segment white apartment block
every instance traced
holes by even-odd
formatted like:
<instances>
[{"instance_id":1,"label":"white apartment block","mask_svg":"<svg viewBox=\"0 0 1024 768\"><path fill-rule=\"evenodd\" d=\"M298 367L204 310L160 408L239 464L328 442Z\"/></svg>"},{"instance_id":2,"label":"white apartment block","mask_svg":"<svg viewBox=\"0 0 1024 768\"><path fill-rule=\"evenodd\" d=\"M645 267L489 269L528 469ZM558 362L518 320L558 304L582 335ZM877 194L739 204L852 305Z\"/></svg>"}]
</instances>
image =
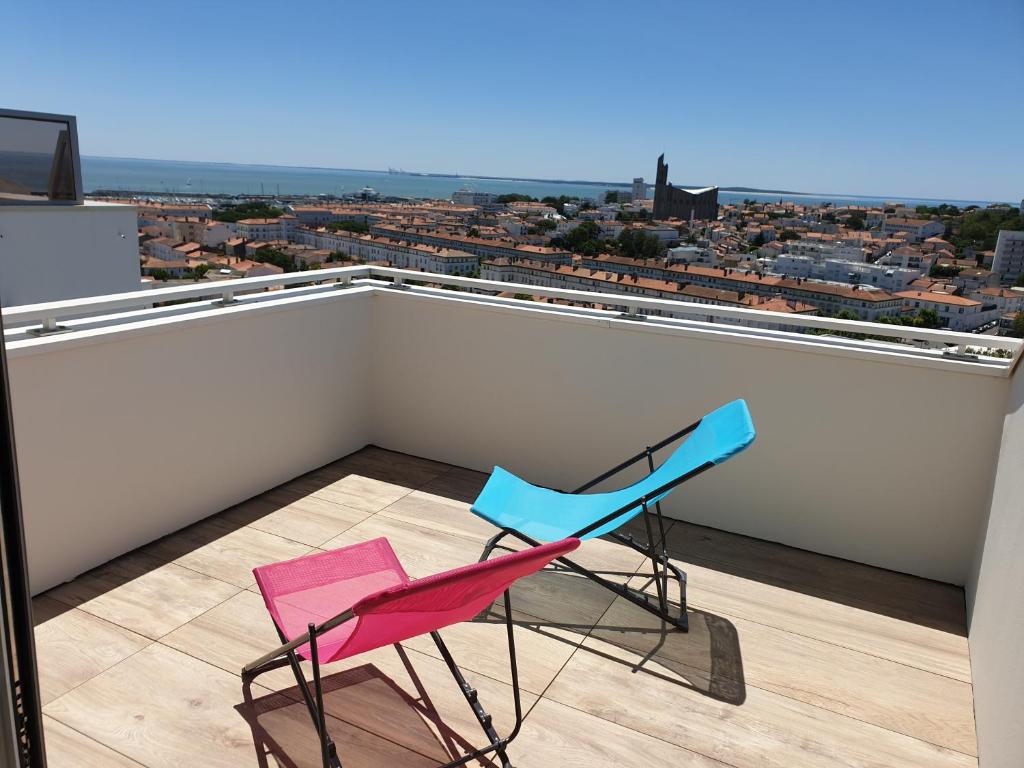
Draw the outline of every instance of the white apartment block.
<instances>
[{"instance_id":1,"label":"white apartment block","mask_svg":"<svg viewBox=\"0 0 1024 768\"><path fill-rule=\"evenodd\" d=\"M855 262L865 262L865 252L860 243L855 242L851 243L841 242L809 240L798 240L788 243L788 253L799 256L808 256L819 262L831 258Z\"/></svg>"},{"instance_id":2,"label":"white apartment block","mask_svg":"<svg viewBox=\"0 0 1024 768\"><path fill-rule=\"evenodd\" d=\"M986 287L968 292L969 297L982 303L987 306L993 306L1001 314L1008 314L1020 312L1024 312L1024 288L1020 287L1009 288L995 287Z\"/></svg>"},{"instance_id":3,"label":"white apartment block","mask_svg":"<svg viewBox=\"0 0 1024 768\"><path fill-rule=\"evenodd\" d=\"M451 198L452 202L462 205L479 206L483 206L492 204L496 198L496 194L485 192L480 192L464 188L453 193Z\"/></svg>"},{"instance_id":4,"label":"white apartment block","mask_svg":"<svg viewBox=\"0 0 1024 768\"><path fill-rule=\"evenodd\" d=\"M873 264L866 264L837 259L828 259L823 263L822 278L828 281L871 286L893 293L907 290L908 286L922 274L919 270Z\"/></svg>"},{"instance_id":5,"label":"white apartment block","mask_svg":"<svg viewBox=\"0 0 1024 768\"><path fill-rule=\"evenodd\" d=\"M318 249L341 253L353 259L369 262L387 262L398 268L413 269L448 275L467 275L479 268L479 257L467 252L449 248L406 242L386 237L342 231L336 232L301 230L298 235L299 240Z\"/></svg>"},{"instance_id":6,"label":"white apartment block","mask_svg":"<svg viewBox=\"0 0 1024 768\"><path fill-rule=\"evenodd\" d=\"M646 186L643 177L634 177L632 184L632 201L641 201L646 199Z\"/></svg>"},{"instance_id":7,"label":"white apartment block","mask_svg":"<svg viewBox=\"0 0 1024 768\"><path fill-rule=\"evenodd\" d=\"M885 235L905 234L909 242L920 242L930 237L943 235L945 231L945 226L941 221L895 217L885 218L882 224L882 230Z\"/></svg>"},{"instance_id":8,"label":"white apartment block","mask_svg":"<svg viewBox=\"0 0 1024 768\"><path fill-rule=\"evenodd\" d=\"M903 300L905 312L914 312L920 309L932 310L936 312L942 326L955 331L971 331L992 320L997 319L1000 313L996 310L984 311L982 302L967 297L918 291L906 291L895 294Z\"/></svg>"},{"instance_id":9,"label":"white apartment block","mask_svg":"<svg viewBox=\"0 0 1024 768\"><path fill-rule=\"evenodd\" d=\"M237 235L247 240L264 242L276 240L290 240L297 226L298 218L293 215L286 214L276 218L244 219L235 223L235 231Z\"/></svg>"},{"instance_id":10,"label":"white apartment block","mask_svg":"<svg viewBox=\"0 0 1024 768\"><path fill-rule=\"evenodd\" d=\"M1024 231L1016 231L1000 230L998 236L992 267L992 271L998 274L1001 280L1008 282L1014 282L1024 271Z\"/></svg>"}]
</instances>

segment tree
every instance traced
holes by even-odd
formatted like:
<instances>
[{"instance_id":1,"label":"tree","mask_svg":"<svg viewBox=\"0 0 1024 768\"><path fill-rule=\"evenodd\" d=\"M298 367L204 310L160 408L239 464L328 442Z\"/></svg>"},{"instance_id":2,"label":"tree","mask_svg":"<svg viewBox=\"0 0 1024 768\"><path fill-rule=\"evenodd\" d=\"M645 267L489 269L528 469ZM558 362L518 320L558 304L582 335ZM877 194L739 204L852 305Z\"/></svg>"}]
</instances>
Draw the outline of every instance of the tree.
<instances>
[{"instance_id":1,"label":"tree","mask_svg":"<svg viewBox=\"0 0 1024 768\"><path fill-rule=\"evenodd\" d=\"M225 207L215 211L213 218L218 221L227 222L236 222L243 219L260 218L277 218L283 214L282 210L271 206L263 202L253 201Z\"/></svg>"},{"instance_id":2,"label":"tree","mask_svg":"<svg viewBox=\"0 0 1024 768\"><path fill-rule=\"evenodd\" d=\"M339 221L328 223L325 227L330 231L347 231L357 233L369 233L369 227L366 223L355 221Z\"/></svg>"},{"instance_id":3,"label":"tree","mask_svg":"<svg viewBox=\"0 0 1024 768\"><path fill-rule=\"evenodd\" d=\"M783 229L778 238L780 241L795 240L800 240L800 235L793 230L789 229Z\"/></svg>"},{"instance_id":4,"label":"tree","mask_svg":"<svg viewBox=\"0 0 1024 768\"><path fill-rule=\"evenodd\" d=\"M1020 338L1024 338L1024 311L1015 313L1012 328L1011 335Z\"/></svg>"},{"instance_id":5,"label":"tree","mask_svg":"<svg viewBox=\"0 0 1024 768\"><path fill-rule=\"evenodd\" d=\"M655 236L638 229L626 228L621 232L616 241L620 253L624 256L637 259L656 258L664 253L666 246Z\"/></svg>"},{"instance_id":6,"label":"tree","mask_svg":"<svg viewBox=\"0 0 1024 768\"><path fill-rule=\"evenodd\" d=\"M565 204L574 202L577 198L574 198L564 195L557 197L551 196L546 196L542 198L540 202L556 209L559 214L564 214L564 208Z\"/></svg>"},{"instance_id":7,"label":"tree","mask_svg":"<svg viewBox=\"0 0 1024 768\"><path fill-rule=\"evenodd\" d=\"M511 193L507 194L501 195L494 199L497 204L505 204L513 202L536 202L536 198L520 193Z\"/></svg>"},{"instance_id":8,"label":"tree","mask_svg":"<svg viewBox=\"0 0 1024 768\"><path fill-rule=\"evenodd\" d=\"M210 264L198 264L190 270L188 276L195 281L201 280L211 269Z\"/></svg>"},{"instance_id":9,"label":"tree","mask_svg":"<svg viewBox=\"0 0 1024 768\"><path fill-rule=\"evenodd\" d=\"M475 227L470 227L467 231L467 237L480 237L479 229Z\"/></svg>"},{"instance_id":10,"label":"tree","mask_svg":"<svg viewBox=\"0 0 1024 768\"><path fill-rule=\"evenodd\" d=\"M929 277L948 278L955 278L963 268L949 264L941 264L937 263L932 265L929 271Z\"/></svg>"},{"instance_id":11,"label":"tree","mask_svg":"<svg viewBox=\"0 0 1024 768\"><path fill-rule=\"evenodd\" d=\"M166 281L171 279L171 275L165 270L161 269L153 269L148 271L148 275L155 280L160 281Z\"/></svg>"},{"instance_id":12,"label":"tree","mask_svg":"<svg viewBox=\"0 0 1024 768\"><path fill-rule=\"evenodd\" d=\"M600 229L597 224L591 221L584 221L564 235L551 239L551 245L558 248L562 248L582 255L591 256L606 250L606 246L600 239Z\"/></svg>"},{"instance_id":13,"label":"tree","mask_svg":"<svg viewBox=\"0 0 1024 768\"><path fill-rule=\"evenodd\" d=\"M940 325L940 319L936 310L930 309L920 309L916 318L920 323L919 327L930 328L938 328Z\"/></svg>"},{"instance_id":14,"label":"tree","mask_svg":"<svg viewBox=\"0 0 1024 768\"><path fill-rule=\"evenodd\" d=\"M1017 277L1014 283L1014 287L1024 287L1024 273L1023 273Z\"/></svg>"},{"instance_id":15,"label":"tree","mask_svg":"<svg viewBox=\"0 0 1024 768\"><path fill-rule=\"evenodd\" d=\"M279 267L288 273L295 270L294 258L276 249L266 248L254 252L251 260L263 263L269 263Z\"/></svg>"}]
</instances>

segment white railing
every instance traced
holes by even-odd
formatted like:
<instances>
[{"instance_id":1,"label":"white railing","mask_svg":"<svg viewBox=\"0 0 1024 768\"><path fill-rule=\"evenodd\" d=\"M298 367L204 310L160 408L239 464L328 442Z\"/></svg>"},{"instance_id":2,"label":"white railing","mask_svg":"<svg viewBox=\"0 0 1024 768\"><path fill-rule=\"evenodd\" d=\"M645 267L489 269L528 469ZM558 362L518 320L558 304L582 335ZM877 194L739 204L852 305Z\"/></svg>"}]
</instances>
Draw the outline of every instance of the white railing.
<instances>
[{"instance_id":1,"label":"white railing","mask_svg":"<svg viewBox=\"0 0 1024 768\"><path fill-rule=\"evenodd\" d=\"M900 342L899 352L912 355L928 349L934 359L938 350L945 359L1013 370L1024 354L1024 341L1012 338L804 315L794 315L750 309L646 297L622 293L608 293L530 285L368 265L313 270L250 278L243 278L3 308L2 312L8 341L25 334L44 335L54 332L80 330L98 315L145 311L155 304L174 304L174 314L273 298L268 291L287 287L307 286L318 291L360 285L405 289L437 296L437 286L468 290L475 300L506 306L530 306L529 301L496 297L497 293L518 293L579 304L599 304L626 308L622 314L573 306L543 306L548 311L627 318L639 322L670 326L683 323L705 327L719 322L765 324L803 329L804 334L744 326L742 332L756 336L784 337L877 351L880 346L891 352L894 348L884 341ZM964 354L967 347L1001 351L1004 356Z\"/></svg>"}]
</instances>

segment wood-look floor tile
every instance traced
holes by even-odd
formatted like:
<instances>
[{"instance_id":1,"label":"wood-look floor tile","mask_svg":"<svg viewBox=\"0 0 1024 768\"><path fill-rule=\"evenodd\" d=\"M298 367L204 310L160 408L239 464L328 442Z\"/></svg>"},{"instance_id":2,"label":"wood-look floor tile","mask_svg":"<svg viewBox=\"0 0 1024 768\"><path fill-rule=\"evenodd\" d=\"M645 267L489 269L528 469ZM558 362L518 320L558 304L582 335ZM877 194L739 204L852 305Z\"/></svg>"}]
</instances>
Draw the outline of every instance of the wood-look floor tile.
<instances>
[{"instance_id":1,"label":"wood-look floor tile","mask_svg":"<svg viewBox=\"0 0 1024 768\"><path fill-rule=\"evenodd\" d=\"M649 768L653 766L674 766L700 768L723 768L724 764L702 755L549 700L543 698L531 711L519 736L510 746L509 753L518 768L548 768L556 765L562 768Z\"/></svg>"},{"instance_id":2,"label":"wood-look floor tile","mask_svg":"<svg viewBox=\"0 0 1024 768\"><path fill-rule=\"evenodd\" d=\"M58 768L81 766L85 768L143 768L140 764L59 722L50 717L43 715L45 747L48 765Z\"/></svg>"},{"instance_id":3,"label":"wood-look floor tile","mask_svg":"<svg viewBox=\"0 0 1024 768\"><path fill-rule=\"evenodd\" d=\"M236 708L243 700L240 678L155 642L138 653L47 705L46 714L70 727L150 768L176 768L199 765L209 768L232 768L257 765L253 732ZM263 696L271 692L256 686L253 696Z\"/></svg>"},{"instance_id":4,"label":"wood-look floor tile","mask_svg":"<svg viewBox=\"0 0 1024 768\"><path fill-rule=\"evenodd\" d=\"M519 682L523 690L539 694L549 685L583 639L584 634L554 626L520 612L513 611L515 649L517 653ZM485 611L473 621L456 624L441 630L442 637L461 667L509 684L511 677L504 607L495 605ZM440 659L441 654L428 634L403 641L404 646Z\"/></svg>"},{"instance_id":5,"label":"wood-look floor tile","mask_svg":"<svg viewBox=\"0 0 1024 768\"><path fill-rule=\"evenodd\" d=\"M50 591L48 596L119 626L150 638L157 639L240 591L238 587L173 563L165 563L140 553L133 553L96 569Z\"/></svg>"},{"instance_id":6,"label":"wood-look floor tile","mask_svg":"<svg viewBox=\"0 0 1024 768\"><path fill-rule=\"evenodd\" d=\"M862 768L936 768L977 766L976 758L747 684L741 705L700 693L671 667L626 648L590 637L568 663L546 693L545 697L741 768L835 767Z\"/></svg>"},{"instance_id":7,"label":"wood-look floor tile","mask_svg":"<svg viewBox=\"0 0 1024 768\"><path fill-rule=\"evenodd\" d=\"M325 711L332 716L407 748L426 754L436 754L436 746L428 750L427 745L441 743L453 754L464 754L466 750L481 746L485 738L467 703L444 662L409 649L386 647L326 665L324 669ZM495 727L499 734L507 734L514 724L513 698L511 686L463 668L466 681L478 691L481 704L493 717ZM525 690L522 694L523 712L528 711L538 698ZM282 692L297 700L300 693L294 687ZM428 723L433 734L429 736L420 726L420 722Z\"/></svg>"},{"instance_id":8,"label":"wood-look floor tile","mask_svg":"<svg viewBox=\"0 0 1024 768\"><path fill-rule=\"evenodd\" d=\"M414 491L385 508L378 515L406 523L477 541L481 550L485 541L499 532L492 524L471 513L468 506L441 499L419 491Z\"/></svg>"},{"instance_id":9,"label":"wood-look floor tile","mask_svg":"<svg viewBox=\"0 0 1024 768\"><path fill-rule=\"evenodd\" d=\"M215 516L145 547L145 552L171 560L180 565L228 583L244 588L256 582L251 570L257 566L295 558L313 551L312 547L249 527L238 527Z\"/></svg>"},{"instance_id":10,"label":"wood-look floor tile","mask_svg":"<svg viewBox=\"0 0 1024 768\"><path fill-rule=\"evenodd\" d=\"M380 515L375 515L351 528L323 545L323 549L334 549L380 537L387 537L407 573L413 578L419 578L475 562L479 559L481 545L479 541L451 535Z\"/></svg>"},{"instance_id":11,"label":"wood-look floor tile","mask_svg":"<svg viewBox=\"0 0 1024 768\"><path fill-rule=\"evenodd\" d=\"M250 725L254 738L261 746L261 751L269 756L271 765L292 768L319 768L321 764L318 738L305 704L280 692L249 699L237 709ZM340 759L346 768L432 768L451 759L423 721L410 718L404 721L410 732L420 737L415 741L428 755L420 754L327 714L325 719L327 731L334 742Z\"/></svg>"},{"instance_id":12,"label":"wood-look floor tile","mask_svg":"<svg viewBox=\"0 0 1024 768\"><path fill-rule=\"evenodd\" d=\"M223 520L247 526L275 535L315 547L342 533L353 525L367 518L371 513L342 505L314 496L300 495L283 490L275 489L224 511L218 517Z\"/></svg>"},{"instance_id":13,"label":"wood-look floor tile","mask_svg":"<svg viewBox=\"0 0 1024 768\"><path fill-rule=\"evenodd\" d=\"M428 495L455 503L469 505L477 498L488 480L489 475L459 467L453 468L422 486L419 490Z\"/></svg>"},{"instance_id":14,"label":"wood-look floor tile","mask_svg":"<svg viewBox=\"0 0 1024 768\"><path fill-rule=\"evenodd\" d=\"M39 681L41 689L41 699L44 704L60 696L148 645L152 640L80 610L63 606L64 610L54 611L49 619L38 623L35 628L35 640ZM32 601L44 611L47 604L64 605L44 595Z\"/></svg>"},{"instance_id":15,"label":"wood-look floor tile","mask_svg":"<svg viewBox=\"0 0 1024 768\"><path fill-rule=\"evenodd\" d=\"M356 468L367 475L389 482L398 483L410 488L417 488L435 479L452 469L448 464L372 446L368 447L347 456L329 467L341 465Z\"/></svg>"},{"instance_id":16,"label":"wood-look floor tile","mask_svg":"<svg viewBox=\"0 0 1024 768\"><path fill-rule=\"evenodd\" d=\"M738 575L758 578L769 583L802 591L847 605L913 622L962 636L966 634L964 591L957 587L731 533L677 521L669 533L669 551L673 558L719 570L730 570Z\"/></svg>"},{"instance_id":17,"label":"wood-look floor tile","mask_svg":"<svg viewBox=\"0 0 1024 768\"><path fill-rule=\"evenodd\" d=\"M242 667L277 647L281 642L261 596L255 592L244 590L160 639L162 643L197 658L232 674L239 675ZM295 682L290 668L285 667L264 673L255 680L259 685L276 690L289 687Z\"/></svg>"},{"instance_id":18,"label":"wood-look floor tile","mask_svg":"<svg viewBox=\"0 0 1024 768\"><path fill-rule=\"evenodd\" d=\"M877 657L732 616L711 616L699 612L690 615L697 618L690 633L666 632L653 658L683 675L694 667L694 659L705 657L704 648L712 648L711 663L718 657L717 678L733 676L737 682L767 690L894 731L971 755L976 753L972 690L970 684ZM644 631L659 633L663 623L657 618L619 599L601 621L637 628L621 636L631 640ZM709 644L697 630L713 620L716 631ZM592 637L613 642L619 639L596 628ZM728 650L736 656L734 663L722 658ZM624 644L643 655L648 649ZM695 640L700 652L694 655Z\"/></svg>"},{"instance_id":19,"label":"wood-look floor tile","mask_svg":"<svg viewBox=\"0 0 1024 768\"><path fill-rule=\"evenodd\" d=\"M886 615L849 606L821 597L702 566L674 560L688 575L688 601L691 606L712 612L732 615L883 658L966 682L971 682L970 661L967 639L963 636ZM630 585L654 594L655 590L649 577L637 576ZM678 600L678 591L673 580L670 584L670 599Z\"/></svg>"},{"instance_id":20,"label":"wood-look floor tile","mask_svg":"<svg viewBox=\"0 0 1024 768\"><path fill-rule=\"evenodd\" d=\"M311 496L369 513L375 513L411 492L412 488L399 484L391 483L362 474L360 469L346 466L332 471L319 470L291 481L285 487L288 492Z\"/></svg>"}]
</instances>

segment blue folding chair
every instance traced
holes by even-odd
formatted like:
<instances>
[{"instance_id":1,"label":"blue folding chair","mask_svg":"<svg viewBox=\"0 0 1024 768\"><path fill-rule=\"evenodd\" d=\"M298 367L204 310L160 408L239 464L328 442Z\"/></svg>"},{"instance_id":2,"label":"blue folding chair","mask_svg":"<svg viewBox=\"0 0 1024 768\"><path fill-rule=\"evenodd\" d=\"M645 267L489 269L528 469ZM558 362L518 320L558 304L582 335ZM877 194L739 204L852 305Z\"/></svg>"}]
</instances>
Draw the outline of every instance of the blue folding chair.
<instances>
[{"instance_id":1,"label":"blue folding chair","mask_svg":"<svg viewBox=\"0 0 1024 768\"><path fill-rule=\"evenodd\" d=\"M742 451L754 440L756 433L745 401L737 400L720 407L696 422L630 458L571 492L565 492L531 484L497 466L471 509L477 515L491 522L502 530L487 542L480 560L486 560L504 537L510 535L532 546L571 537L583 540L606 535L651 558L658 600L657 607L653 606L645 593L608 580L565 557L558 558L559 562L683 630L688 630L686 607L686 574L669 561L666 547L665 526L659 501L679 485ZM640 481L613 492L583 493L646 457L650 473ZM642 544L631 535L616 530L643 512L647 542ZM681 608L678 616L669 615L668 580L670 571L679 584ZM683 437L687 438L655 469L654 453ZM655 545L651 522L652 516L657 521L660 543Z\"/></svg>"}]
</instances>

